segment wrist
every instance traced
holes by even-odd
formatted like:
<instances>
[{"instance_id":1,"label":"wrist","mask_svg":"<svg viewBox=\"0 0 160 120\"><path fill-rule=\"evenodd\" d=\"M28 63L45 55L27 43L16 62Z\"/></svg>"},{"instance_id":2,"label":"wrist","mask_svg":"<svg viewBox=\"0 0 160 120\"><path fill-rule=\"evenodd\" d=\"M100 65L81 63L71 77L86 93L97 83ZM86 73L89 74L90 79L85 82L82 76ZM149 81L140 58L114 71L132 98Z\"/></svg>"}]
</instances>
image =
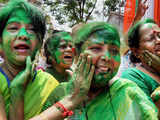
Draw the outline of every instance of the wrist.
<instances>
[{"instance_id":1,"label":"wrist","mask_svg":"<svg viewBox=\"0 0 160 120\"><path fill-rule=\"evenodd\" d=\"M64 105L59 102L55 103L54 106L60 111L61 111L63 119L64 118L65 118L69 116L72 116L73 115L73 111L68 109L69 108L64 107Z\"/></svg>"}]
</instances>

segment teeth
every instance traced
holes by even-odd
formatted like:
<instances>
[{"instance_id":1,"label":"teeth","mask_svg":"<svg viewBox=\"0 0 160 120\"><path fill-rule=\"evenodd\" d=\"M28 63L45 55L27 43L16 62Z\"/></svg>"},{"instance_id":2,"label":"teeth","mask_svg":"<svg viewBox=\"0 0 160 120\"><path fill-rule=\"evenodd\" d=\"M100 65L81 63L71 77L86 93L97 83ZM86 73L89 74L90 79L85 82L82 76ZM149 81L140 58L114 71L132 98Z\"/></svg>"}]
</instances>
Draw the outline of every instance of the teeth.
<instances>
[{"instance_id":1,"label":"teeth","mask_svg":"<svg viewBox=\"0 0 160 120\"><path fill-rule=\"evenodd\" d=\"M108 68L104 67L99 67L97 70L100 72L109 72L110 70L110 68L106 67Z\"/></svg>"},{"instance_id":2,"label":"teeth","mask_svg":"<svg viewBox=\"0 0 160 120\"><path fill-rule=\"evenodd\" d=\"M29 46L25 45L19 45L14 47L16 49L29 49Z\"/></svg>"},{"instance_id":3,"label":"teeth","mask_svg":"<svg viewBox=\"0 0 160 120\"><path fill-rule=\"evenodd\" d=\"M71 60L72 56L64 56L64 58L68 58L66 59L70 58Z\"/></svg>"}]
</instances>

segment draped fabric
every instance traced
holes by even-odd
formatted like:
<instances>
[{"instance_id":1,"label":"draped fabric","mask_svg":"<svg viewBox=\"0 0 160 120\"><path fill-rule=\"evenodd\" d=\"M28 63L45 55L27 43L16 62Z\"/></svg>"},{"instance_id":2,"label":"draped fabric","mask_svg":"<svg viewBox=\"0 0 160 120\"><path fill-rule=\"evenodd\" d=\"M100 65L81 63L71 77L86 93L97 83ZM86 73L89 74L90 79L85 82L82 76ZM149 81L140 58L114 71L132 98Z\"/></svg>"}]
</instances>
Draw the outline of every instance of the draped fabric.
<instances>
[{"instance_id":1,"label":"draped fabric","mask_svg":"<svg viewBox=\"0 0 160 120\"><path fill-rule=\"evenodd\" d=\"M128 30L133 21L135 15L137 4L138 6L138 0L126 0L126 2L124 14L124 17L123 30L125 34Z\"/></svg>"},{"instance_id":2,"label":"draped fabric","mask_svg":"<svg viewBox=\"0 0 160 120\"><path fill-rule=\"evenodd\" d=\"M154 0L154 19L159 26L160 24L160 14L159 10L160 6L160 0Z\"/></svg>"},{"instance_id":3,"label":"draped fabric","mask_svg":"<svg viewBox=\"0 0 160 120\"><path fill-rule=\"evenodd\" d=\"M40 113L42 109L45 102L50 95L53 91L59 84L59 82L51 75L47 73L42 71L43 70L38 70L36 75L33 81L30 81L28 85L24 94L24 110L25 120L27 120L32 117ZM11 104L10 97L10 91L8 79L7 75L4 73L2 69L0 69L0 92L2 95L4 99L5 103L5 109L7 113L7 117L8 116L9 108L10 102Z\"/></svg>"}]
</instances>

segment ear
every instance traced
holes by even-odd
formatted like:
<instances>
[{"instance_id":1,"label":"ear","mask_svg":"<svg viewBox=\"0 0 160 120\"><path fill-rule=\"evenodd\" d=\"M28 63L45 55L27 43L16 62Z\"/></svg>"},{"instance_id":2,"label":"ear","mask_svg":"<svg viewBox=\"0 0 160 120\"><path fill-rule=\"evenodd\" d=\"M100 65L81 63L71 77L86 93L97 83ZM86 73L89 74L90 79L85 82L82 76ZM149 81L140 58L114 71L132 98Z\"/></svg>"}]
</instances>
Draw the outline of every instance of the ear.
<instances>
[{"instance_id":1,"label":"ear","mask_svg":"<svg viewBox=\"0 0 160 120\"><path fill-rule=\"evenodd\" d=\"M0 56L4 57L3 48L2 47L2 43L0 41Z\"/></svg>"},{"instance_id":2,"label":"ear","mask_svg":"<svg viewBox=\"0 0 160 120\"><path fill-rule=\"evenodd\" d=\"M141 54L141 52L139 48L131 48L129 49L133 52L134 56L137 56L135 57L139 58Z\"/></svg>"}]
</instances>

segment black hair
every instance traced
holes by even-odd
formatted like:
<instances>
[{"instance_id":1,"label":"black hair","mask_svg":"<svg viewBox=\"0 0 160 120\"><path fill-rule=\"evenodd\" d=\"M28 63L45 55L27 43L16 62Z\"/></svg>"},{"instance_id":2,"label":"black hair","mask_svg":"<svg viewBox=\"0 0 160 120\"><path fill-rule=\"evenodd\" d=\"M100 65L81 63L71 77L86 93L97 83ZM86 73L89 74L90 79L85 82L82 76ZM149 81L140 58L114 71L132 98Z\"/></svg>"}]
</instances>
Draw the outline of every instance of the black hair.
<instances>
[{"instance_id":1,"label":"black hair","mask_svg":"<svg viewBox=\"0 0 160 120\"><path fill-rule=\"evenodd\" d=\"M11 16L17 9L21 9L24 10L27 15L31 18L31 22L33 23L30 23L34 26L34 30L37 35L39 40L40 40L41 44L43 43L43 39L45 35L46 29L46 27L45 18L40 10L35 6L29 3L24 0L12 0L6 4L0 11L0 24L1 22L0 29L0 37L2 37L2 33L5 27L8 20Z\"/></svg>"}]
</instances>

